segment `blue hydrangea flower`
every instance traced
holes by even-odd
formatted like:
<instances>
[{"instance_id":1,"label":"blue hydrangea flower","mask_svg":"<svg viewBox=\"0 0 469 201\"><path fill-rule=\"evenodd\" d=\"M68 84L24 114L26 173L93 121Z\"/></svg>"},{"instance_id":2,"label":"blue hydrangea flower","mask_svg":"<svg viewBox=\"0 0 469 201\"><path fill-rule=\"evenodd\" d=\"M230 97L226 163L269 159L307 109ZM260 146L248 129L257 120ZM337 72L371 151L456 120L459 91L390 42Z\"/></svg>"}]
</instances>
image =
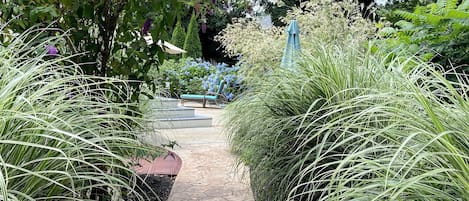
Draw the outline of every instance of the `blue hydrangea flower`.
<instances>
[{"instance_id":1,"label":"blue hydrangea flower","mask_svg":"<svg viewBox=\"0 0 469 201\"><path fill-rule=\"evenodd\" d=\"M242 81L242 80L239 76L234 83L235 86L241 85Z\"/></svg>"},{"instance_id":2,"label":"blue hydrangea flower","mask_svg":"<svg viewBox=\"0 0 469 201\"><path fill-rule=\"evenodd\" d=\"M206 90L207 90L209 86L209 82L205 80L204 80L202 84L203 84L203 89Z\"/></svg>"},{"instance_id":3,"label":"blue hydrangea flower","mask_svg":"<svg viewBox=\"0 0 469 201\"><path fill-rule=\"evenodd\" d=\"M234 96L234 94L230 92L228 93L226 93L224 94L226 98L230 101L233 100Z\"/></svg>"},{"instance_id":4,"label":"blue hydrangea flower","mask_svg":"<svg viewBox=\"0 0 469 201\"><path fill-rule=\"evenodd\" d=\"M228 74L229 75L224 76L224 79L228 85L230 84L233 78L233 76Z\"/></svg>"}]
</instances>

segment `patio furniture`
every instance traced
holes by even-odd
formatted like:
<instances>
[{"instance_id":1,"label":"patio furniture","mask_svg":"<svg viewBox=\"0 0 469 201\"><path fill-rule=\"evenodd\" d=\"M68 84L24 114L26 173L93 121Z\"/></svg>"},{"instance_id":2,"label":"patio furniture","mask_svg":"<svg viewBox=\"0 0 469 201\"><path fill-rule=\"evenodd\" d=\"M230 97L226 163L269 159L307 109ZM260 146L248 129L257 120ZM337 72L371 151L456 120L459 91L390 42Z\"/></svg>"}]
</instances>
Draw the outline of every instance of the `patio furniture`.
<instances>
[{"instance_id":1,"label":"patio furniture","mask_svg":"<svg viewBox=\"0 0 469 201\"><path fill-rule=\"evenodd\" d=\"M221 80L219 84L216 92L207 92L207 93L203 95L193 94L182 94L180 97L182 106L183 104L184 106L184 101L187 100L201 100L203 101L203 105L204 109L206 107L206 103L208 100L213 101L217 104L222 103L220 102L225 102L227 99L223 94L222 92L224 87L225 81L223 80Z\"/></svg>"}]
</instances>

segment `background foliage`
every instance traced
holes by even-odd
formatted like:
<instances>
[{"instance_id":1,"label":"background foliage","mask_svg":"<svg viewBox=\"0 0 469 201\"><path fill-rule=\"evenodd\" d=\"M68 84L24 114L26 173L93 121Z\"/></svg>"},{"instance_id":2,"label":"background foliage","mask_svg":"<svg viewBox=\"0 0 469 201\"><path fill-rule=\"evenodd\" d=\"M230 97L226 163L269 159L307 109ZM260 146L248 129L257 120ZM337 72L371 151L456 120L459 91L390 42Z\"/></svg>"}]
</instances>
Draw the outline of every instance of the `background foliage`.
<instances>
[{"instance_id":1,"label":"background foliage","mask_svg":"<svg viewBox=\"0 0 469 201\"><path fill-rule=\"evenodd\" d=\"M182 94L205 94L208 92L216 92L219 82L223 79L226 83L223 93L230 101L241 94L244 89L242 79L238 74L239 67L235 66L230 66L224 63L213 64L209 62L200 59L184 58L186 59L174 60L168 60L161 66L159 71L155 68L151 69L150 76L154 77L156 84L160 89L164 89L166 86L166 82L170 82L170 88L166 89L170 94L164 94L174 97L178 97Z\"/></svg>"},{"instance_id":2,"label":"background foliage","mask_svg":"<svg viewBox=\"0 0 469 201\"><path fill-rule=\"evenodd\" d=\"M62 36L54 37L42 37L51 30L34 29L9 39L8 44L0 43L0 165L0 197L5 200L149 200L147 196L156 196L139 194L135 182L140 178L130 169L134 165L130 159L140 153L153 154L152 150L137 141L137 131L140 119L126 115L132 105L125 100L131 90L125 82L117 79L84 75L79 66L72 61L70 57L54 56L48 55L43 47L47 44L52 44L64 40ZM119 85L120 91L97 87L104 85ZM120 98L120 103L113 102Z\"/></svg>"},{"instance_id":3,"label":"background foliage","mask_svg":"<svg viewBox=\"0 0 469 201\"><path fill-rule=\"evenodd\" d=\"M183 57L200 58L202 55L202 48L199 36L199 26L197 20L197 14L193 13L190 20L187 30L186 38L185 39L183 49L188 52L183 54Z\"/></svg>"},{"instance_id":4,"label":"background foliage","mask_svg":"<svg viewBox=\"0 0 469 201\"><path fill-rule=\"evenodd\" d=\"M376 48L384 50L385 54L392 52L392 56L400 57L404 60L410 55L419 55L423 60L435 62L441 64L445 70L452 70L454 66L466 65L459 69L467 71L467 64L469 64L469 1L441 0L425 6L417 6L413 12L401 10L395 10L393 13L401 19L394 24L394 27L385 27L381 28L380 33L384 39L379 42Z\"/></svg>"},{"instance_id":5,"label":"background foliage","mask_svg":"<svg viewBox=\"0 0 469 201\"><path fill-rule=\"evenodd\" d=\"M186 33L184 28L181 24L181 20L178 20L172 33L171 43L177 47L182 48L184 47L184 43L186 38ZM172 55L171 57L176 59L181 57L181 55Z\"/></svg>"},{"instance_id":6,"label":"background foliage","mask_svg":"<svg viewBox=\"0 0 469 201\"><path fill-rule=\"evenodd\" d=\"M398 10L400 10L412 12L415 8L417 6L424 6L437 1L433 0L408 0L406 1L388 1L387 0L385 4L378 4L376 13L381 17L385 18L385 20L389 22L394 23L400 20L400 17L396 15L393 11Z\"/></svg>"},{"instance_id":7,"label":"background foliage","mask_svg":"<svg viewBox=\"0 0 469 201\"><path fill-rule=\"evenodd\" d=\"M373 35L373 23L369 22L362 18L360 9L357 4L346 2L337 2L326 0L319 1L308 1L304 3L302 8L293 8L283 20L287 24L291 19L296 18L300 27L300 42L303 49L309 51L312 47L310 41L322 40L334 44L346 44L351 42L360 43L364 42ZM217 40L221 42L227 53L232 56L241 56L240 60L243 62L240 72L247 82L253 78L261 77L270 73L267 73L279 67L284 49L286 44L286 27L280 26L281 27L274 26L268 29L263 29L256 21L248 19L239 19L238 21L230 25L217 36Z\"/></svg>"},{"instance_id":8,"label":"background foliage","mask_svg":"<svg viewBox=\"0 0 469 201\"><path fill-rule=\"evenodd\" d=\"M186 1L158 0L149 0L141 1L127 0L111 1L107 0L103 1L85 0L87 1L51 0L49 1L30 1L26 3L22 1L3 1L0 5L1 19L3 23L8 22L7 27L4 31L16 33L20 33L29 28L37 25L55 27L69 32L69 39L59 44L50 44L58 47L61 55L71 55L83 52L87 53L71 59L78 63L83 63L81 67L86 74L118 77L129 80L150 82L147 73L151 65L163 62L164 54L156 44L149 46L140 35L149 34L156 40L162 37L170 30ZM137 100L140 85L138 82L130 82L136 93L132 93L132 99ZM58 31L51 31L46 35L55 35Z\"/></svg>"}]
</instances>

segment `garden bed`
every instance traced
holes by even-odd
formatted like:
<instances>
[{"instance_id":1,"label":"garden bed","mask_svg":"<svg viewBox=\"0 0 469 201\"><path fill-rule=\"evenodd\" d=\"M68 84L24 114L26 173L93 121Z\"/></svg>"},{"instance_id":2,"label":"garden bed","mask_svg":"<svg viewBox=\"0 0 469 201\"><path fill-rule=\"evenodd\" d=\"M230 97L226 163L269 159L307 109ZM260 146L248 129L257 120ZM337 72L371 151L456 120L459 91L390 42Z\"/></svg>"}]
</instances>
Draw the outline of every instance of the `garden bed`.
<instances>
[{"instance_id":1,"label":"garden bed","mask_svg":"<svg viewBox=\"0 0 469 201\"><path fill-rule=\"evenodd\" d=\"M133 168L136 173L142 178L144 182L140 181L137 184L140 188L142 192L141 193L149 196L149 201L157 200L166 201L168 198L170 193L176 177L182 165L182 161L180 157L173 152L169 151L167 153L152 160L144 159L138 159L138 165Z\"/></svg>"},{"instance_id":2,"label":"garden bed","mask_svg":"<svg viewBox=\"0 0 469 201\"><path fill-rule=\"evenodd\" d=\"M149 195L149 201L164 201L168 200L170 193L176 177L175 176L167 175L139 175L145 181L146 185L142 182L137 183L143 192L141 193L144 194ZM150 196L155 194L155 192L158 197Z\"/></svg>"}]
</instances>

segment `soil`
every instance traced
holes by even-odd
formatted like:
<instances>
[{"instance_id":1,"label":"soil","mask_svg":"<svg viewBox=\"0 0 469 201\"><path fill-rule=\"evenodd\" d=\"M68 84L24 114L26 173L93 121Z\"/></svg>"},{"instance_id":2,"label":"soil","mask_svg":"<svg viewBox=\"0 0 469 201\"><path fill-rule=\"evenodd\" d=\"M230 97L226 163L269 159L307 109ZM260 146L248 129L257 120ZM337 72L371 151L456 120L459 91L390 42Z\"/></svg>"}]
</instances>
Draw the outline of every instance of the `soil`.
<instances>
[{"instance_id":1,"label":"soil","mask_svg":"<svg viewBox=\"0 0 469 201\"><path fill-rule=\"evenodd\" d=\"M144 179L147 185L145 185L141 182L138 183L139 187L143 190L142 194L146 194L149 198L148 201L167 201L173 185L174 184L175 176L165 175L140 175L142 179Z\"/></svg>"}]
</instances>

